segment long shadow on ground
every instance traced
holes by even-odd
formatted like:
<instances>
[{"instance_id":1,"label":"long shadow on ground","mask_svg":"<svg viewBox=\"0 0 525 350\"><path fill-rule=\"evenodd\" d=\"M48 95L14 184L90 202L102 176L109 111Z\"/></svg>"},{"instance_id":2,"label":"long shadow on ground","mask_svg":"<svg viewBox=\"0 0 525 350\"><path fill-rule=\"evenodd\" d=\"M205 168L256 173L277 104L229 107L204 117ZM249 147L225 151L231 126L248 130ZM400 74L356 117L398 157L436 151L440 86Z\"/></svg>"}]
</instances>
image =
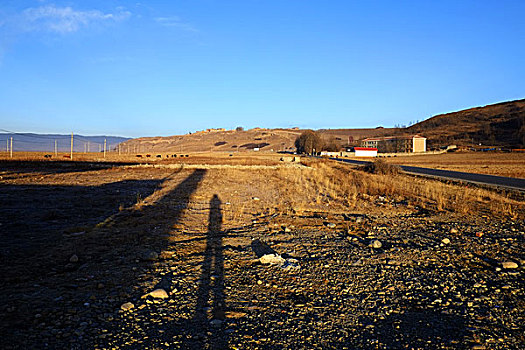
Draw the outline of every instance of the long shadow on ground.
<instances>
[{"instance_id":1,"label":"long shadow on ground","mask_svg":"<svg viewBox=\"0 0 525 350\"><path fill-rule=\"evenodd\" d=\"M95 342L102 341L95 338L100 329L111 330L122 303L139 298L136 280L145 273L150 273L156 262L143 254L147 252L162 252L168 245L169 232L179 220L192 195L205 175L206 170L195 170L157 202L137 209L118 211L119 202L110 200L111 205L105 206L105 220L100 223L98 211L95 220L86 213L96 209L82 196L77 195L85 189L72 186L60 190L64 195L82 215L77 221L74 215L56 218L60 227L83 225L92 227L85 234L65 240L58 239L39 247L45 252L36 252L42 256L48 254L56 268L42 271L39 275L32 275L22 279L12 279L8 285L4 284L0 290L0 297L2 301L0 330L3 337L2 344L6 348L92 348ZM161 181L149 181L141 182L125 181L120 184L86 188L90 194L89 201L108 200L108 194L127 193L141 189L141 195L144 199L157 188ZM26 203L27 216L39 214L39 198L44 204L47 197L53 198L56 185L49 188L33 188L28 197L36 200L33 207ZM15 264L31 264L31 256L26 255L24 260L14 261L10 258L4 259L2 268L8 269ZM26 227L26 234L43 235L52 234L42 226ZM76 253L78 261L68 261L72 253ZM162 184L168 184L172 179L168 176ZM22 185L20 193L28 189ZM30 235L25 242L30 245ZM99 223L93 228L93 222ZM182 174L171 174L178 177ZM12 251L8 254L18 254Z\"/></svg>"},{"instance_id":2,"label":"long shadow on ground","mask_svg":"<svg viewBox=\"0 0 525 350\"><path fill-rule=\"evenodd\" d=\"M124 348L145 347L161 348L172 347L187 349L223 349L228 348L228 334L225 329L226 311L225 277L224 260L224 243L225 233L222 229L223 218L221 206L221 200L215 194L210 201L208 224L208 231L205 238L206 244L201 261L195 266L201 270L197 281L192 281L197 291L183 290L187 302L182 305L174 305L173 309L168 305L159 305L150 309L148 306L141 311L120 319L118 327L123 327L120 334L113 333L108 341L103 346L115 346ZM176 292L175 287L178 279L184 279L185 276L175 272L163 275L160 281L151 289L162 288L170 292ZM167 249L177 249L175 245ZM159 321L151 324L152 319ZM149 310L154 311L151 315Z\"/></svg>"},{"instance_id":3,"label":"long shadow on ground","mask_svg":"<svg viewBox=\"0 0 525 350\"><path fill-rule=\"evenodd\" d=\"M97 224L109 217L118 213L120 208L132 206L140 198L145 198L152 194L162 180L125 180L106 184L99 186L66 186L44 185L0 185L0 271L5 283L12 276L17 281L30 279L31 274L40 273L44 270L56 267L56 262L47 258L51 251L62 245L68 235L75 236L80 236L84 234ZM37 261L40 256L45 259ZM79 253L76 251L68 253ZM23 270L18 269L23 266Z\"/></svg>"}]
</instances>

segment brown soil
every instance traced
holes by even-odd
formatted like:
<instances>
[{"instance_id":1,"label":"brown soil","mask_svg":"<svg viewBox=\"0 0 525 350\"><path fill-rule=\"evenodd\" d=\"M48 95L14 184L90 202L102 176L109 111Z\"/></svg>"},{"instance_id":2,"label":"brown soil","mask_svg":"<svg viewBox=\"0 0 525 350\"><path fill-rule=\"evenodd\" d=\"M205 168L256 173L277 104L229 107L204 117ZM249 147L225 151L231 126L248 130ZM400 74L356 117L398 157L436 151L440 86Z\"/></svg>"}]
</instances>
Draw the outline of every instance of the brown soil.
<instances>
[{"instance_id":1,"label":"brown soil","mask_svg":"<svg viewBox=\"0 0 525 350\"><path fill-rule=\"evenodd\" d=\"M107 164L108 168L99 168L100 164L44 162L0 163L0 276L0 331L3 348L253 348L455 348L482 344L495 349L520 348L523 344L523 282L524 236L523 211L514 219L501 214L488 216L485 211L462 214L446 210L436 211L432 200L423 208L424 199L368 190L361 193L341 192L327 164L308 163L313 167L260 160L218 168L218 160L208 159L203 166L165 167ZM287 259L295 258L300 269L261 265L258 259L258 243ZM153 299L145 294L162 287L170 296L166 299ZM501 270L503 260L517 262L518 268ZM127 301L134 305L128 312L120 309ZM369 247L375 239L383 244L379 249ZM362 182L364 174L347 174ZM350 170L341 166L336 174Z\"/></svg>"}]
</instances>

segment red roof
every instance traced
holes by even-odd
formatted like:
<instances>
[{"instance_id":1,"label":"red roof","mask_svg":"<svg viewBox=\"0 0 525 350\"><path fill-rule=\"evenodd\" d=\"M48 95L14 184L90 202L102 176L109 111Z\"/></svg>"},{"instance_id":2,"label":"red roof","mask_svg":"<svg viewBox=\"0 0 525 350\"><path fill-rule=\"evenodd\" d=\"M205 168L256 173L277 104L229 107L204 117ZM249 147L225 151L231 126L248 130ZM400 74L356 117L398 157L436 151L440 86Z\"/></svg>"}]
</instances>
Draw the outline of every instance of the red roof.
<instances>
[{"instance_id":1,"label":"red roof","mask_svg":"<svg viewBox=\"0 0 525 350\"><path fill-rule=\"evenodd\" d=\"M370 148L358 147L354 147L354 150L357 151L378 151L378 149L376 148Z\"/></svg>"}]
</instances>

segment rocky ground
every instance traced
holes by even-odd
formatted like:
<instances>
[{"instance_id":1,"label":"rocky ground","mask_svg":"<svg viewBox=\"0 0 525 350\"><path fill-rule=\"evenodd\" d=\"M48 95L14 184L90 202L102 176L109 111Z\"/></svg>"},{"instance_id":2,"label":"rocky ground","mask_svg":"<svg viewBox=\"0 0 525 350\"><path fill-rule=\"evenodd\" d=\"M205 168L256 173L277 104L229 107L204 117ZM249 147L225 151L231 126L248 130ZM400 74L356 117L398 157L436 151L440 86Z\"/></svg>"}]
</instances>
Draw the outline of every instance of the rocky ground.
<instances>
[{"instance_id":1,"label":"rocky ground","mask_svg":"<svg viewBox=\"0 0 525 350\"><path fill-rule=\"evenodd\" d=\"M28 168L19 171L2 168L0 183L0 220L1 242L0 330L3 348L142 349L182 348L293 349L413 349L525 349L524 304L525 224L522 219L499 218L477 215L463 217L446 212L432 212L381 196L366 199L350 211L335 203L316 203L299 211L275 198L284 196L281 182L275 181L274 170L166 169L141 168L81 169Z\"/></svg>"}]
</instances>

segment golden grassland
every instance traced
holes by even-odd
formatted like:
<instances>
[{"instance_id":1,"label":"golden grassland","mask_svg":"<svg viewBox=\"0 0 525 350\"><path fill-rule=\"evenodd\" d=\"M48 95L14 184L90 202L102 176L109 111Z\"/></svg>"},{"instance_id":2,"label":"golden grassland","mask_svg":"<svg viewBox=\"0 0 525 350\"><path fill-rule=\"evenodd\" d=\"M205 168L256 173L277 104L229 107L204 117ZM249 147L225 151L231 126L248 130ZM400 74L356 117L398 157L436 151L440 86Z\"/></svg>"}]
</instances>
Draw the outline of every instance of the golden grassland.
<instances>
[{"instance_id":1,"label":"golden grassland","mask_svg":"<svg viewBox=\"0 0 525 350\"><path fill-rule=\"evenodd\" d=\"M400 156L387 158L390 163L394 164L415 166L440 169L493 175L510 177L525 178L525 152L514 152L510 153L498 152L456 152L437 155L405 156Z\"/></svg>"},{"instance_id":2,"label":"golden grassland","mask_svg":"<svg viewBox=\"0 0 525 350\"><path fill-rule=\"evenodd\" d=\"M314 196L316 202L323 201L332 201L341 203L344 207L355 209L363 201L384 197L383 201L398 202L407 201L409 204L432 210L450 212L461 214L479 214L508 216L512 218L516 218L523 214L525 204L522 200L513 199L506 193L501 193L482 188L449 183L401 174L385 175L370 174L362 171L350 169L346 165L323 161L315 161L307 160L306 163L315 170L310 175L303 172L294 172L293 178L293 182L299 184L303 191ZM293 169L286 169L281 172L293 172Z\"/></svg>"},{"instance_id":3,"label":"golden grassland","mask_svg":"<svg viewBox=\"0 0 525 350\"><path fill-rule=\"evenodd\" d=\"M283 155L275 153L237 152L222 152L176 153L167 152L157 153L119 154L115 152L107 152L105 157L103 153L95 152L89 153L73 153L73 161L78 162L106 162L148 164L221 164L244 165L276 165L283 156L289 158L289 155ZM6 151L0 153L0 160L12 161L40 161L44 162L63 161L70 161L70 154L61 152L56 157L54 153L38 152L14 152L12 159ZM45 158L44 155L51 155L51 158Z\"/></svg>"},{"instance_id":4,"label":"golden grassland","mask_svg":"<svg viewBox=\"0 0 525 350\"><path fill-rule=\"evenodd\" d=\"M392 164L416 166L422 167L512 177L525 178L525 153L481 152L456 152L437 155L404 156L401 154L395 157L386 158L387 162ZM183 153L184 157L179 153L164 152L160 153L118 154L114 152L108 152L104 158L103 153L96 152L86 153L74 153L73 161L142 163L161 164L220 164L243 165L275 165L280 164L280 158L289 158L294 156L265 152L245 152L213 152ZM35 152L14 152L12 160L24 160L69 161L69 153L59 153L56 158L53 153ZM0 160L10 160L9 152L0 152ZM48 159L44 158L45 153L53 156Z\"/></svg>"},{"instance_id":5,"label":"golden grassland","mask_svg":"<svg viewBox=\"0 0 525 350\"><path fill-rule=\"evenodd\" d=\"M192 154L187 157L151 159L139 158L108 153L105 159L98 153L90 154L74 154L74 160L79 162L90 161L133 163L137 162L159 164L185 164L204 168L208 165L219 164L232 165L231 169L209 169L206 177L215 177L214 181L218 184L229 178L235 182L216 189L224 193L226 188L241 185L248 189L253 188L253 197L258 196L262 193L271 194L265 201L268 205L267 211L283 211L334 210L338 211L357 210L384 210L383 206L402 203L421 208L464 215L495 215L516 218L523 216L524 202L515 198L522 197L479 187L454 184L401 174L380 175L367 173L348 165L326 160L303 158L292 167L289 162L280 162L281 155L260 153L256 155L220 154ZM426 162L436 159L435 164L458 164L462 161L466 162L470 154L448 154L440 158L423 156L419 162L412 157L388 159L389 163L400 163L407 164L410 159L414 165L428 166ZM472 158L470 163L478 166L491 159L492 164L512 164L516 169L523 155L509 154L502 155L506 160L483 154ZM228 203L232 220L240 219L250 204L245 198L232 196ZM27 153L14 153L14 160L44 160L42 153ZM260 168L241 168L250 165L272 166L268 169ZM57 157L61 160L68 159Z\"/></svg>"}]
</instances>

